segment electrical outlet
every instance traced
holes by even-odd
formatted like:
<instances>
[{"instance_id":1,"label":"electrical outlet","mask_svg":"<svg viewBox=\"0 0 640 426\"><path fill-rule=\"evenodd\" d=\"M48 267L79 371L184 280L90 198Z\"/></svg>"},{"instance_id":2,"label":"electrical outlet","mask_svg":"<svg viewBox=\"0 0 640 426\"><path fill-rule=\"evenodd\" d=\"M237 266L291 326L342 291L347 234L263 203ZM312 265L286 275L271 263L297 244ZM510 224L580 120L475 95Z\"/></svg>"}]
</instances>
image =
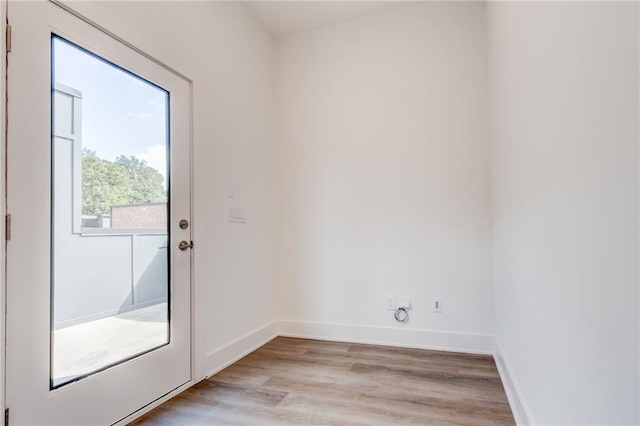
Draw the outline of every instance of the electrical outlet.
<instances>
[{"instance_id":1,"label":"electrical outlet","mask_svg":"<svg viewBox=\"0 0 640 426\"><path fill-rule=\"evenodd\" d=\"M393 295L387 295L385 299L385 306L386 310L396 310L396 297Z\"/></svg>"},{"instance_id":2,"label":"electrical outlet","mask_svg":"<svg viewBox=\"0 0 640 426\"><path fill-rule=\"evenodd\" d=\"M443 312L442 303L442 298L433 298L433 312L436 313L441 313Z\"/></svg>"},{"instance_id":3,"label":"electrical outlet","mask_svg":"<svg viewBox=\"0 0 640 426\"><path fill-rule=\"evenodd\" d=\"M412 302L412 298L410 297L405 297L397 296L396 299L396 308L412 309L411 308Z\"/></svg>"}]
</instances>

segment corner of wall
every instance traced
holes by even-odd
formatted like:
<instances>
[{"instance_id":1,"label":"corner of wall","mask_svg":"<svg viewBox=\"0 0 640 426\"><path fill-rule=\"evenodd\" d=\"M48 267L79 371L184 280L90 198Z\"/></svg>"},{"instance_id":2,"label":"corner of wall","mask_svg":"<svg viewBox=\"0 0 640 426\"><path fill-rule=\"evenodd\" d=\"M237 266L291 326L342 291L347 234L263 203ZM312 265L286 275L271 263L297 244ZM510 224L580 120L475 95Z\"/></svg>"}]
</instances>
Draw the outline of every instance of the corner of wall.
<instances>
[{"instance_id":1,"label":"corner of wall","mask_svg":"<svg viewBox=\"0 0 640 426\"><path fill-rule=\"evenodd\" d=\"M536 424L523 396L521 389L516 379L512 374L513 370L505 357L498 339L496 336L494 344L494 359L509 402L510 407L517 425L522 426L532 425Z\"/></svg>"},{"instance_id":2,"label":"corner of wall","mask_svg":"<svg viewBox=\"0 0 640 426\"><path fill-rule=\"evenodd\" d=\"M210 377L264 345L270 341L278 335L278 327L276 322L273 321L245 335L222 347L207 353L205 362L207 374L205 379Z\"/></svg>"}]
</instances>

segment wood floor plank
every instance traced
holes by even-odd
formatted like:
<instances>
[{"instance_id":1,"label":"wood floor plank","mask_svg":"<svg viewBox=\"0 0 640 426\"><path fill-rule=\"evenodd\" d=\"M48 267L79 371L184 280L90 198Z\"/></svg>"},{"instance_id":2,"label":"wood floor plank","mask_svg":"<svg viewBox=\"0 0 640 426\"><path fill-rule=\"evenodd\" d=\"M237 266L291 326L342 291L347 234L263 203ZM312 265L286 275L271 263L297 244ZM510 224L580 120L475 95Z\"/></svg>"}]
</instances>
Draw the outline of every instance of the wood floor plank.
<instances>
[{"instance_id":1,"label":"wood floor plank","mask_svg":"<svg viewBox=\"0 0 640 426\"><path fill-rule=\"evenodd\" d=\"M407 367L402 368L398 367L390 367L382 365L374 365L359 363L355 363L351 368L352 371L364 374L368 377L376 377L380 375L386 375L401 380L407 378L425 380L426 383L442 383L456 385L460 385L470 388L475 388L501 390L502 386L499 378L492 377L488 378L471 376L453 373L449 371L436 371L424 369Z\"/></svg>"},{"instance_id":2,"label":"wood floor plank","mask_svg":"<svg viewBox=\"0 0 640 426\"><path fill-rule=\"evenodd\" d=\"M231 384L212 380L204 380L192 388L191 392L209 400L213 404L231 403L237 405L259 406L274 407L287 396L287 392L280 391L259 386L247 386Z\"/></svg>"},{"instance_id":3,"label":"wood floor plank","mask_svg":"<svg viewBox=\"0 0 640 426\"><path fill-rule=\"evenodd\" d=\"M200 383L152 411L133 424L140 425L372 425L406 424L435 425L515 425L514 420L494 362L491 356L462 354L435 351L278 337L209 379Z\"/></svg>"},{"instance_id":4,"label":"wood floor plank","mask_svg":"<svg viewBox=\"0 0 640 426\"><path fill-rule=\"evenodd\" d=\"M353 344L344 342L334 342L318 340L304 339L283 337L279 337L273 340L263 347L269 348L272 347L277 349L286 348L295 348L307 350L319 350L325 352L341 352L343 353L349 351Z\"/></svg>"}]
</instances>

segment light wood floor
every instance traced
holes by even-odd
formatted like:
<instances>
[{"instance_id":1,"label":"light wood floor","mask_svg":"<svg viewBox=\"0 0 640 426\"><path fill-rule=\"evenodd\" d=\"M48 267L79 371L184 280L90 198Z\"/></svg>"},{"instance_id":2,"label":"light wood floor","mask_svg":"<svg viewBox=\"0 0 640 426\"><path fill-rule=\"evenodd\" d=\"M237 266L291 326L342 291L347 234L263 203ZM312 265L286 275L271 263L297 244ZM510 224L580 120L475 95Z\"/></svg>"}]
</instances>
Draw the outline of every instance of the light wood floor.
<instances>
[{"instance_id":1,"label":"light wood floor","mask_svg":"<svg viewBox=\"0 0 640 426\"><path fill-rule=\"evenodd\" d=\"M310 424L357 425L390 425L404 423L426 425L515 425L505 393L492 357L432 351L279 337L207 380L200 383L152 411L133 424L140 425L303 425Z\"/></svg>"}]
</instances>

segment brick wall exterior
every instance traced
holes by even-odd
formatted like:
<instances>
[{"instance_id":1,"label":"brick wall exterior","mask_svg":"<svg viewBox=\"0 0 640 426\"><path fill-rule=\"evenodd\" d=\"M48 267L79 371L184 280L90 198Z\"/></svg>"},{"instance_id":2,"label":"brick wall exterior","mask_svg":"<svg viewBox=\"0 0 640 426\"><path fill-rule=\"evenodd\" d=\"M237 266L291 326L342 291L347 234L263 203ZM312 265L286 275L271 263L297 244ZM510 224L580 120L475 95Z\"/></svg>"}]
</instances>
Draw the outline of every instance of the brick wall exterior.
<instances>
[{"instance_id":1,"label":"brick wall exterior","mask_svg":"<svg viewBox=\"0 0 640 426\"><path fill-rule=\"evenodd\" d=\"M167 203L150 203L148 204L122 205L111 207L111 228L167 228Z\"/></svg>"}]
</instances>

